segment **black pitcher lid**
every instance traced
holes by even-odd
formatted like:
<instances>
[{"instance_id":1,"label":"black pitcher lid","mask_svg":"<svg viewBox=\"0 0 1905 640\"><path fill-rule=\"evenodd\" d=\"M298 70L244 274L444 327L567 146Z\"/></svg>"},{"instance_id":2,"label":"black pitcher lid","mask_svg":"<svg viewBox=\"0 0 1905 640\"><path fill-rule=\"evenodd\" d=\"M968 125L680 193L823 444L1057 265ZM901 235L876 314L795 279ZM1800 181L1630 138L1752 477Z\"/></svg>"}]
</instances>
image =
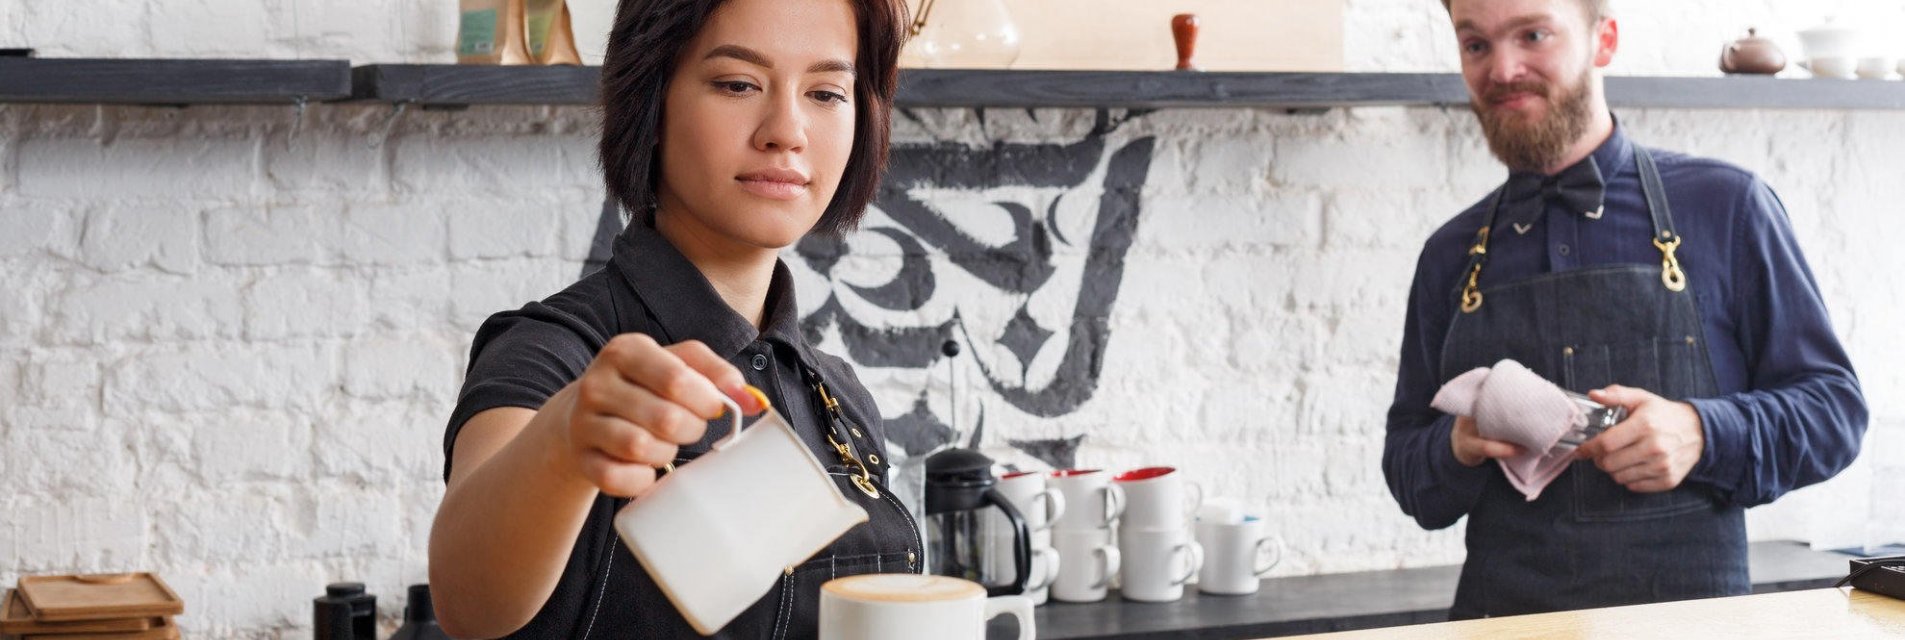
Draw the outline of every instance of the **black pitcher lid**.
<instances>
[{"instance_id":1,"label":"black pitcher lid","mask_svg":"<svg viewBox=\"0 0 1905 640\"><path fill-rule=\"evenodd\" d=\"M927 476L960 476L981 473L989 475L993 462L990 458L975 450L959 448L953 448L934 453L925 462Z\"/></svg>"}]
</instances>

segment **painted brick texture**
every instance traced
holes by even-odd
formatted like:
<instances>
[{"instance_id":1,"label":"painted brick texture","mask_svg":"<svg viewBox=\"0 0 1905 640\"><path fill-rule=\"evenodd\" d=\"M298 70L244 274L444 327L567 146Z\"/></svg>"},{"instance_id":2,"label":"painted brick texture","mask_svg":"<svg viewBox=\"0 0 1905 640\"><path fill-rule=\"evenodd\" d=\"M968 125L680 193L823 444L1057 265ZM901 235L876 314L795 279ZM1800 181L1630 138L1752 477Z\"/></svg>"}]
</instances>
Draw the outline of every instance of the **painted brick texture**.
<instances>
[{"instance_id":1,"label":"painted brick texture","mask_svg":"<svg viewBox=\"0 0 1905 640\"><path fill-rule=\"evenodd\" d=\"M162 572L191 606L182 623L191 638L267 638L308 636L310 600L331 580L366 581L390 621L401 615L403 585L424 580L428 529L442 490L441 432L461 379L471 334L485 316L554 293L579 273L601 204L589 109L519 107L407 112L382 146L372 146L388 107L315 105L296 126L290 107L166 108L0 105L0 509L0 584L29 573L137 568ZM951 383L965 385L958 416L987 411L987 453L1027 463L1005 440L1088 435L1079 459L1104 467L1179 464L1212 493L1241 497L1263 512L1292 549L1278 576L1447 564L1462 559L1461 528L1425 533L1397 509L1378 466L1409 278L1423 237L1503 178L1464 109L1340 109L1312 115L1255 110L1170 110L1123 122L1110 145L1154 139L1096 391L1071 413L1044 419L972 389L979 373L967 367L861 369L888 416L906 413L921 396L936 415L952 414ZM1905 202L1905 112L1655 110L1620 113L1636 140L1731 161L1759 173L1780 193L1866 390L1874 422L1861 460L1844 476L1749 513L1749 534L1843 546L1905 539L1905 523L1880 508L1905 490L1905 345L1905 292L1889 279L1905 269L1899 202ZM454 32L453 3L262 1L0 0L0 43L29 42L45 55L323 57L371 61L447 61ZM1827 10L1905 21L1894 2L1616 2L1627 41L1614 72L1710 74L1719 44L1749 24L1809 27ZM1449 70L1455 46L1435 1L1347 0L1346 55L1352 70ZM922 110L896 121L895 143L1075 143L1093 125L1093 112ZM1006 299L958 273L940 281L975 323L1004 323L1022 307L1042 323L1071 311L1062 295ZM862 232L852 267L800 281L806 311L826 300L826 286L890 278L899 246ZM1101 193L1085 188L1057 202L1095 202Z\"/></svg>"}]
</instances>

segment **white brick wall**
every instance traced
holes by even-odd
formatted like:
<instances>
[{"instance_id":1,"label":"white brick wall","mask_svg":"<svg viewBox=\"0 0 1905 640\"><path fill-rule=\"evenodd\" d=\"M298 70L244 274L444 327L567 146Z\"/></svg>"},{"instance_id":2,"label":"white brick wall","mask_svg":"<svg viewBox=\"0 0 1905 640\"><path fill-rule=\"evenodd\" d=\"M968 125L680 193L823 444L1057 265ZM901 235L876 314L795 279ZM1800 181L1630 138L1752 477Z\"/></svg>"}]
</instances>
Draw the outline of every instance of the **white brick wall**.
<instances>
[{"instance_id":1,"label":"white brick wall","mask_svg":"<svg viewBox=\"0 0 1905 640\"><path fill-rule=\"evenodd\" d=\"M575 276L600 209L588 109L502 108L406 113L385 145L374 147L387 107L314 105L296 127L289 106L185 109L0 105L0 488L0 584L32 572L135 568L161 571L191 604L183 623L193 637L301 637L309 631L309 600L333 579L366 581L394 620L404 585L424 579L427 530L441 491L441 428L457 389L471 332L488 314L548 295ZM1465 110L1420 108L1290 113L1246 110L1170 110L1128 122L1118 136L1157 135L1137 244L1131 249L1102 382L1092 401L1062 419L1035 420L991 402L993 439L1091 434L1082 459L1113 467L1152 462L1180 463L1210 489L1261 504L1294 550L1280 575L1459 562L1460 531L1423 532L1400 514L1383 485L1378 460L1406 289L1421 238L1501 178ZM1639 140L1737 162L1761 174L1783 195L1874 409L1865 455L1845 476L1750 514L1754 538L1795 537L1841 547L1905 536L1905 522L1881 507L1905 490L1905 343L1905 294L1889 279L1905 268L1898 203L1905 202L1905 112L1635 111L1620 114ZM182 2L0 0L0 43L31 43L46 55L340 57L361 61L447 61L454 24L452 3ZM1748 24L1808 26L1829 10L1878 22L1905 18L1895 2L1618 2L1627 40L1617 72L1710 74L1718 45ZM1455 64L1443 13L1433 0L1349 0L1346 54L1352 69L1447 70ZM1036 120L997 113L983 125L967 111L927 111L898 131L900 140L1073 141L1091 124L1090 112L1041 112ZM889 414L905 411L928 374L866 371Z\"/></svg>"}]
</instances>

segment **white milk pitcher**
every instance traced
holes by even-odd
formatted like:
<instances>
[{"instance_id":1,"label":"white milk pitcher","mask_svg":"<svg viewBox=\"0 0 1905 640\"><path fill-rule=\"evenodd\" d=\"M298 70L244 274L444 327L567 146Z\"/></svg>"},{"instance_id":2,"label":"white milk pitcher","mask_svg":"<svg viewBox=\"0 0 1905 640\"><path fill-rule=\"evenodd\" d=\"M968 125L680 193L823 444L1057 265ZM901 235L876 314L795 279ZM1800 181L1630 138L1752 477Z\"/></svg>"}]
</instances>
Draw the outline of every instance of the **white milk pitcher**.
<instances>
[{"instance_id":1,"label":"white milk pitcher","mask_svg":"<svg viewBox=\"0 0 1905 640\"><path fill-rule=\"evenodd\" d=\"M663 476L647 494L633 500L616 515L613 523L621 538L682 615L700 633L710 636L771 590L786 569L808 559L857 524L869 520L863 508L849 501L786 420L771 407L750 427L743 430L738 403L723 398L733 419L732 432L699 458ZM768 404L763 393L749 388L764 407Z\"/></svg>"}]
</instances>

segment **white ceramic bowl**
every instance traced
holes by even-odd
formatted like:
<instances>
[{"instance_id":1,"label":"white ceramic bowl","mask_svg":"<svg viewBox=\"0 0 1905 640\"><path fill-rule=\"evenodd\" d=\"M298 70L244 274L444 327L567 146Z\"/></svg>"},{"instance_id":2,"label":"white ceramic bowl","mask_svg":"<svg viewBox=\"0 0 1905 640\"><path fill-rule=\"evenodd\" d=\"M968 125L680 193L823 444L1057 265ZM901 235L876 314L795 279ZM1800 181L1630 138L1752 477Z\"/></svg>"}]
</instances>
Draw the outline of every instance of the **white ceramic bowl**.
<instances>
[{"instance_id":1,"label":"white ceramic bowl","mask_svg":"<svg viewBox=\"0 0 1905 640\"><path fill-rule=\"evenodd\" d=\"M1850 79L1857 77L1858 63L1856 59L1848 56L1832 56L1816 58L1800 62L1801 66L1811 72L1813 76L1823 78Z\"/></svg>"},{"instance_id":2,"label":"white ceramic bowl","mask_svg":"<svg viewBox=\"0 0 1905 640\"><path fill-rule=\"evenodd\" d=\"M1890 57L1873 56L1859 59L1855 72L1859 78L1864 79L1881 80L1889 78L1893 70L1894 62Z\"/></svg>"},{"instance_id":3,"label":"white ceramic bowl","mask_svg":"<svg viewBox=\"0 0 1905 640\"><path fill-rule=\"evenodd\" d=\"M1832 18L1827 18L1825 23L1813 28L1799 31L1798 35L1801 41L1804 59L1811 60L1842 57L1850 58L1859 55L1863 37L1863 33L1856 28L1838 25Z\"/></svg>"}]
</instances>

